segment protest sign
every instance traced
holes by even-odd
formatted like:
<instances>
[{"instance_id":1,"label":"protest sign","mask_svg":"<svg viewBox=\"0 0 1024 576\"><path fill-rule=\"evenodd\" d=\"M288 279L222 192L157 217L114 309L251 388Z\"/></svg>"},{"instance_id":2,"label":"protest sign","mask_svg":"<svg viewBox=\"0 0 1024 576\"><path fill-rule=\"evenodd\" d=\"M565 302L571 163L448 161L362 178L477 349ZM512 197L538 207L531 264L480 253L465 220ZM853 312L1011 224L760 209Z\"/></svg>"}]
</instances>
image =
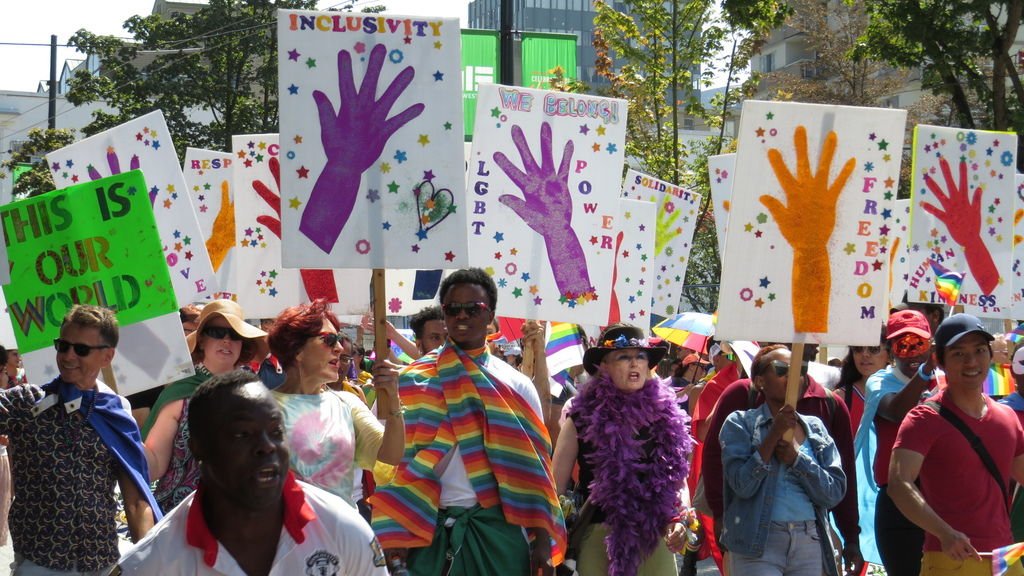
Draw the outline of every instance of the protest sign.
<instances>
[{"instance_id":1,"label":"protest sign","mask_svg":"<svg viewBox=\"0 0 1024 576\"><path fill-rule=\"evenodd\" d=\"M361 315L369 309L369 270L302 270L286 268L282 265L281 248L281 215L282 207L278 134L237 135L232 138L233 163L231 168L235 202L235 236L238 244L235 259L235 287L239 302L247 315L253 318L272 318L285 308L320 298L333 303L335 312L344 315Z\"/></svg>"},{"instance_id":2,"label":"protest sign","mask_svg":"<svg viewBox=\"0 0 1024 576\"><path fill-rule=\"evenodd\" d=\"M434 305L439 305L438 292L441 281L452 271L439 269L431 270L389 270L386 273L387 314L397 316L410 316L419 312L424 308Z\"/></svg>"},{"instance_id":3,"label":"protest sign","mask_svg":"<svg viewBox=\"0 0 1024 576\"><path fill-rule=\"evenodd\" d=\"M724 254L726 233L729 217L736 162L736 153L708 156L708 167L711 197L713 206L713 212L718 243L719 256L720 260Z\"/></svg>"},{"instance_id":4,"label":"protest sign","mask_svg":"<svg viewBox=\"0 0 1024 576\"><path fill-rule=\"evenodd\" d=\"M689 190L641 173L631 169L627 171L622 191L623 197L654 202L658 207L656 217L652 222L655 229L655 243L653 257L655 279L653 313L665 317L673 315L677 312L695 229L701 204L701 196Z\"/></svg>"},{"instance_id":5,"label":"protest sign","mask_svg":"<svg viewBox=\"0 0 1024 576\"><path fill-rule=\"evenodd\" d=\"M909 244L911 264L919 266L910 273L908 300L914 302L943 303L942 297L936 291L931 266L922 262L925 257L935 260L947 269L966 273L958 300L966 312L979 316L1000 318L1009 317L1013 284L1009 277L1013 256L1013 219L1017 139L1016 134L919 125L914 130L911 197L912 223Z\"/></svg>"},{"instance_id":6,"label":"protest sign","mask_svg":"<svg viewBox=\"0 0 1024 576\"><path fill-rule=\"evenodd\" d=\"M325 268L457 268L467 261L464 196L463 117L460 78L460 33L458 19L279 10L278 28L282 183L284 191L282 216L283 260L288 267Z\"/></svg>"},{"instance_id":7,"label":"protest sign","mask_svg":"<svg viewBox=\"0 0 1024 576\"><path fill-rule=\"evenodd\" d=\"M210 295L211 299L224 298L235 299L232 289L234 264L232 259L236 244L234 203L231 182L232 153L193 148L189 147L186 151L183 172L188 192L191 196L201 233L217 278L218 292Z\"/></svg>"},{"instance_id":8,"label":"protest sign","mask_svg":"<svg viewBox=\"0 0 1024 576\"><path fill-rule=\"evenodd\" d=\"M1012 284L1013 290L1011 318L1016 319L1024 319L1024 174L1015 174L1015 185L1013 229L1013 249Z\"/></svg>"},{"instance_id":9,"label":"protest sign","mask_svg":"<svg viewBox=\"0 0 1024 576\"><path fill-rule=\"evenodd\" d=\"M655 244L655 228L656 216L659 206L653 202L620 198L620 208L613 227L618 230L616 237L616 253L613 274L613 296L607 324L626 322L637 325L645 329L649 328L652 305L652 292L655 288L654 273L657 263L652 251Z\"/></svg>"},{"instance_id":10,"label":"protest sign","mask_svg":"<svg viewBox=\"0 0 1024 576\"><path fill-rule=\"evenodd\" d=\"M627 107L625 101L592 96L483 84L478 94L478 112L469 164L469 187L473 205L468 220L471 264L491 272L498 286L501 313L514 317L603 325L608 316L616 231L611 224L617 213L624 152Z\"/></svg>"},{"instance_id":11,"label":"protest sign","mask_svg":"<svg viewBox=\"0 0 1024 576\"><path fill-rule=\"evenodd\" d=\"M895 201L895 206L893 210L892 239L888 248L888 255L890 263L889 277L890 293L890 306L902 302L907 290L911 265L910 258L907 248L909 237L910 215L910 199L900 199Z\"/></svg>"},{"instance_id":12,"label":"protest sign","mask_svg":"<svg viewBox=\"0 0 1024 576\"><path fill-rule=\"evenodd\" d=\"M906 111L900 110L754 101L746 101L741 119L735 181L725 249L716 337L725 340L763 340L781 342L812 342L857 345L878 345L878 325L886 318L888 287L888 248L892 234L893 202L897 188Z\"/></svg>"},{"instance_id":13,"label":"protest sign","mask_svg":"<svg viewBox=\"0 0 1024 576\"><path fill-rule=\"evenodd\" d=\"M178 301L184 303L204 299L217 290L216 278L202 236L168 128L161 111L155 111L46 155L57 189L140 168L144 172L150 201L160 235L160 240Z\"/></svg>"},{"instance_id":14,"label":"protest sign","mask_svg":"<svg viewBox=\"0 0 1024 576\"><path fill-rule=\"evenodd\" d=\"M140 171L133 171L22 200L0 207L0 213L7 241L11 273L18 281L3 287L19 350L27 352L51 346L66 312L75 304L92 304L116 310L120 324L131 324L177 310L177 304L146 191L146 183Z\"/></svg>"}]
</instances>

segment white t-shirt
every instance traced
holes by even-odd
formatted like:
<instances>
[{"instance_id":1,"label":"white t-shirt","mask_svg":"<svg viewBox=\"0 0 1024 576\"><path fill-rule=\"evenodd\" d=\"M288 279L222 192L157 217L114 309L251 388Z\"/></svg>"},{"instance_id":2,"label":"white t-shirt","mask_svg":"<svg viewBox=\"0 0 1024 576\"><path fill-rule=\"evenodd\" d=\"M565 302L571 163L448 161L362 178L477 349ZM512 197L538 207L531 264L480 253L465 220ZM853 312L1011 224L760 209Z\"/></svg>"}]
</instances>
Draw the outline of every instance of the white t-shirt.
<instances>
[{"instance_id":1,"label":"white t-shirt","mask_svg":"<svg viewBox=\"0 0 1024 576\"><path fill-rule=\"evenodd\" d=\"M354 509L337 496L303 482L297 482L315 515L302 529L303 543L297 543L287 528L283 525L270 576L292 576L310 574L330 576L388 576L383 551L369 526ZM203 558L207 550L189 544L187 538L188 517L196 493L194 492L168 514L137 544L122 557L119 564L122 575L246 575L238 563L218 541L213 566L208 565Z\"/></svg>"},{"instance_id":2,"label":"white t-shirt","mask_svg":"<svg viewBox=\"0 0 1024 576\"><path fill-rule=\"evenodd\" d=\"M476 494L469 479L457 443L452 452L448 465L440 477L441 488L440 501L440 508L446 508L451 506L464 507L473 507L477 502ZM539 396L533 383L530 379L510 365L493 355L489 355L485 368L502 382L508 385L517 393L528 402L538 416L543 420Z\"/></svg>"}]
</instances>

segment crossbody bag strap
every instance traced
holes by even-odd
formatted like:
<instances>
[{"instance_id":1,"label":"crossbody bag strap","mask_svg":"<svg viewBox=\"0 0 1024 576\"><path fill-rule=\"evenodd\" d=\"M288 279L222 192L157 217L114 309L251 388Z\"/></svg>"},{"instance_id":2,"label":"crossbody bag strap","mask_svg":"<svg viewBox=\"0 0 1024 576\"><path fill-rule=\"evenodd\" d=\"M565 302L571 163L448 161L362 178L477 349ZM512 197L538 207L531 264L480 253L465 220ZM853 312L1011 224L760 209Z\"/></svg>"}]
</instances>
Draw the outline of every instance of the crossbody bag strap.
<instances>
[{"instance_id":1,"label":"crossbody bag strap","mask_svg":"<svg viewBox=\"0 0 1024 576\"><path fill-rule=\"evenodd\" d=\"M936 402L931 401L924 403L937 412L963 434L982 461L986 468L997 484L1003 497L1004 504L1009 512L1008 490L1005 483L994 460L986 448L981 438L970 429L967 424L947 407Z\"/></svg>"}]
</instances>

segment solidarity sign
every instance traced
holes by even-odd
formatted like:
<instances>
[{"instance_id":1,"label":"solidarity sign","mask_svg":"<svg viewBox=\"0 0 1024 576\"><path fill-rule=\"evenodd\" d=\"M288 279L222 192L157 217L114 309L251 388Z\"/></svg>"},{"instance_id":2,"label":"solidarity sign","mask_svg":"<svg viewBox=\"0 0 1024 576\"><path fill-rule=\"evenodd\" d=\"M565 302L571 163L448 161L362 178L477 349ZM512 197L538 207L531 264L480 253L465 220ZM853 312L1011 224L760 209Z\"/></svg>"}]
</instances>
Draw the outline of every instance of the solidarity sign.
<instances>
[{"instance_id":1,"label":"solidarity sign","mask_svg":"<svg viewBox=\"0 0 1024 576\"><path fill-rule=\"evenodd\" d=\"M51 346L66 312L75 304L90 304L114 309L122 325L133 324L177 310L177 304L142 173L133 171L11 203L0 208L12 274L18 281L3 288L19 349L28 352Z\"/></svg>"},{"instance_id":2,"label":"solidarity sign","mask_svg":"<svg viewBox=\"0 0 1024 576\"><path fill-rule=\"evenodd\" d=\"M851 345L877 345L879 324L887 312L889 250L893 235L894 209L906 111L788 103L745 101L736 166L742 167L735 176L723 263L717 335L724 339L751 339L784 342L844 343Z\"/></svg>"},{"instance_id":3,"label":"solidarity sign","mask_svg":"<svg viewBox=\"0 0 1024 576\"><path fill-rule=\"evenodd\" d=\"M283 191L281 217L284 264L290 267L321 268L458 268L466 263L464 191L463 120L460 75L460 33L457 19L448 19L280 10L278 24L281 109L280 178Z\"/></svg>"}]
</instances>

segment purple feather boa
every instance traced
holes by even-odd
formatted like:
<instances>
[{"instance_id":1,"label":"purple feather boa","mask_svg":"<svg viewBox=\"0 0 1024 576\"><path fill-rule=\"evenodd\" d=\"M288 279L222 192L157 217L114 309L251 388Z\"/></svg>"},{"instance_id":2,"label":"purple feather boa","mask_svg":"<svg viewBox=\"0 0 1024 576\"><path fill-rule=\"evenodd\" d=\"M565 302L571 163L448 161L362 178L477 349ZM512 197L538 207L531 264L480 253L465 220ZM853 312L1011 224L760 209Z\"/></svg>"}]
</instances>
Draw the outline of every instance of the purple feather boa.
<instances>
[{"instance_id":1,"label":"purple feather boa","mask_svg":"<svg viewBox=\"0 0 1024 576\"><path fill-rule=\"evenodd\" d=\"M683 487L689 470L688 459L694 445L688 431L689 417L678 407L675 394L657 378L651 378L637 392L625 393L616 388L603 370L591 380L573 404L570 414L580 433L579 438L594 448L586 458L594 473L589 497L605 514L605 523L609 530L605 541L609 564L609 576L635 576L640 565L661 542L670 520L679 513L678 491ZM651 457L645 462L644 443L636 433L646 427L652 436L648 442Z\"/></svg>"}]
</instances>

